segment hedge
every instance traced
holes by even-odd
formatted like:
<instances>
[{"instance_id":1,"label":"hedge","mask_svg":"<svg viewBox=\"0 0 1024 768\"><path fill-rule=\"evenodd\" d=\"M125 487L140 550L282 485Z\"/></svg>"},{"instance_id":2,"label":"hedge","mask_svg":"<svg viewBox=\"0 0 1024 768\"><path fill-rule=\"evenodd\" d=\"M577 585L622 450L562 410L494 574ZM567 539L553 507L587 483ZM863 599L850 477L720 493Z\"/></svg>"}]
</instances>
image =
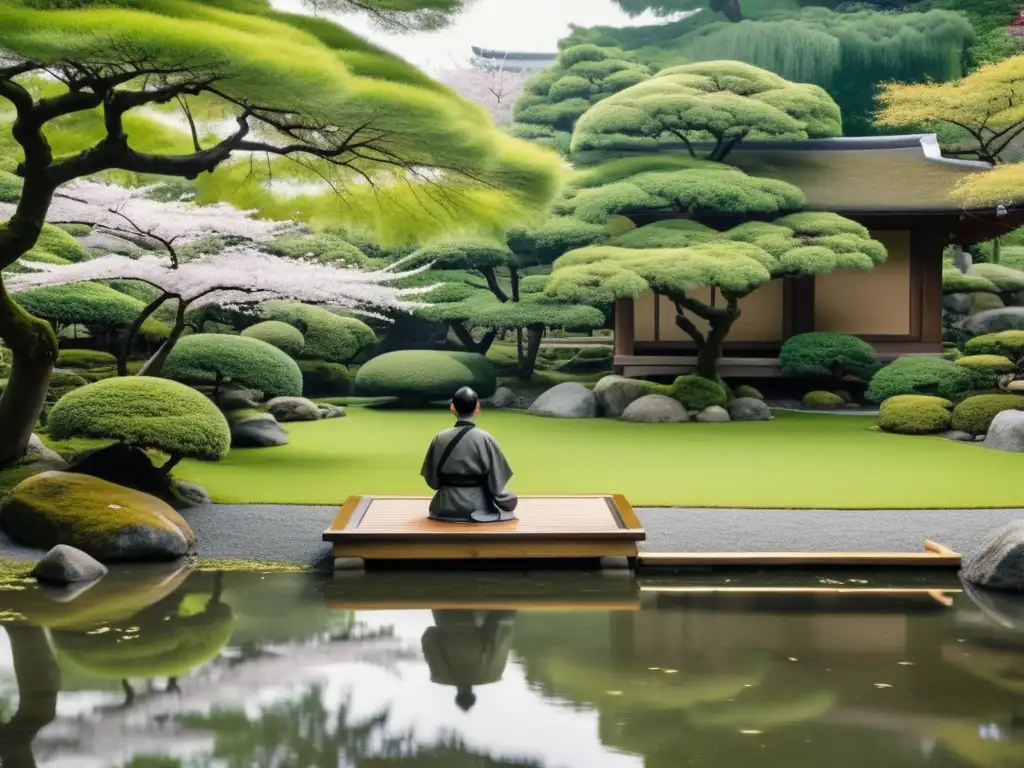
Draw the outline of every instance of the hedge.
<instances>
[{"instance_id":1,"label":"hedge","mask_svg":"<svg viewBox=\"0 0 1024 768\"><path fill-rule=\"evenodd\" d=\"M966 398L955 407L952 416L952 428L976 435L985 434L996 415L1002 411L1011 410L1024 411L1024 396L1009 394L984 394Z\"/></svg>"},{"instance_id":2,"label":"hedge","mask_svg":"<svg viewBox=\"0 0 1024 768\"><path fill-rule=\"evenodd\" d=\"M298 365L303 375L303 388L302 395L307 398L328 397L341 397L350 396L353 392L353 375L346 367L340 364L323 361L307 360L298 360Z\"/></svg>"},{"instance_id":3,"label":"hedge","mask_svg":"<svg viewBox=\"0 0 1024 768\"><path fill-rule=\"evenodd\" d=\"M347 364L352 362L375 345L377 340L373 330L366 324L355 318L338 316L322 308L285 301L272 301L265 304L262 312L264 319L284 322L298 329L304 335L305 345L300 356L307 359Z\"/></svg>"},{"instance_id":4,"label":"hedge","mask_svg":"<svg viewBox=\"0 0 1024 768\"><path fill-rule=\"evenodd\" d=\"M305 340L301 332L293 326L280 321L264 321L245 329L241 335L246 337L253 338L263 341L279 349L289 356L294 358L300 355L305 345Z\"/></svg>"},{"instance_id":5,"label":"hedge","mask_svg":"<svg viewBox=\"0 0 1024 768\"><path fill-rule=\"evenodd\" d=\"M880 364L874 349L870 344L852 335L829 332L812 332L793 336L784 343L780 352L779 361L782 371L790 376L843 378L849 374L867 382L878 371Z\"/></svg>"},{"instance_id":6,"label":"hedge","mask_svg":"<svg viewBox=\"0 0 1024 768\"><path fill-rule=\"evenodd\" d=\"M449 400L460 387L467 386L473 387L481 397L488 397L494 392L496 379L493 367L482 355L428 350L400 350L375 357L360 368L355 378L355 391L357 395L372 397L397 397L402 404L409 406L423 406L434 401Z\"/></svg>"},{"instance_id":7,"label":"hedge","mask_svg":"<svg viewBox=\"0 0 1024 768\"><path fill-rule=\"evenodd\" d=\"M79 437L118 440L145 448L156 449L172 455L207 460L217 460L228 452L230 445L230 432L225 418L211 401L193 389L176 382L158 378L133 376L107 379L76 389L60 399L49 413L48 424L51 436L59 441Z\"/></svg>"},{"instance_id":8,"label":"hedge","mask_svg":"<svg viewBox=\"0 0 1024 768\"><path fill-rule=\"evenodd\" d=\"M710 406L725 406L728 401L728 394L723 384L695 375L686 375L676 378L669 388L670 396L680 402L689 411L701 411Z\"/></svg>"},{"instance_id":9,"label":"hedge","mask_svg":"<svg viewBox=\"0 0 1024 768\"><path fill-rule=\"evenodd\" d=\"M32 250L41 250L72 262L78 262L86 260L88 256L86 249L71 235L59 227L49 224L45 224Z\"/></svg>"},{"instance_id":10,"label":"hedge","mask_svg":"<svg viewBox=\"0 0 1024 768\"><path fill-rule=\"evenodd\" d=\"M1002 355L1014 361L1024 360L1024 330L1007 330L999 332L976 337L968 341L965 346L967 352L973 355Z\"/></svg>"},{"instance_id":11,"label":"hedge","mask_svg":"<svg viewBox=\"0 0 1024 768\"><path fill-rule=\"evenodd\" d=\"M872 379L866 393L866 399L872 402L879 403L898 395L916 394L934 396L958 402L975 390L986 389L995 386L995 378L990 374L939 358L919 356L907 356L899 358L878 371Z\"/></svg>"},{"instance_id":12,"label":"hedge","mask_svg":"<svg viewBox=\"0 0 1024 768\"><path fill-rule=\"evenodd\" d=\"M282 396L302 396L302 374L296 362L276 347L254 338L224 334L194 334L181 338L169 355L163 367L162 375L166 378L193 385L210 385L219 381L258 390L267 398Z\"/></svg>"},{"instance_id":13,"label":"hedge","mask_svg":"<svg viewBox=\"0 0 1024 768\"><path fill-rule=\"evenodd\" d=\"M804 407L814 409L840 409L845 407L846 401L840 396L831 392L818 390L809 392L803 397L802 402Z\"/></svg>"},{"instance_id":14,"label":"hedge","mask_svg":"<svg viewBox=\"0 0 1024 768\"><path fill-rule=\"evenodd\" d=\"M116 366L117 358L112 354L104 351L83 349L60 350L56 363L57 368L80 368L84 369Z\"/></svg>"},{"instance_id":15,"label":"hedge","mask_svg":"<svg viewBox=\"0 0 1024 768\"><path fill-rule=\"evenodd\" d=\"M125 328L130 326L146 307L142 302L101 284L87 282L30 289L16 294L16 301L29 312L56 325L66 326L76 324L107 329Z\"/></svg>"},{"instance_id":16,"label":"hedge","mask_svg":"<svg viewBox=\"0 0 1024 768\"><path fill-rule=\"evenodd\" d=\"M878 416L879 427L886 431L901 434L933 434L948 430L951 425L953 403L946 399L922 395L899 395L888 399L881 404Z\"/></svg>"}]
</instances>

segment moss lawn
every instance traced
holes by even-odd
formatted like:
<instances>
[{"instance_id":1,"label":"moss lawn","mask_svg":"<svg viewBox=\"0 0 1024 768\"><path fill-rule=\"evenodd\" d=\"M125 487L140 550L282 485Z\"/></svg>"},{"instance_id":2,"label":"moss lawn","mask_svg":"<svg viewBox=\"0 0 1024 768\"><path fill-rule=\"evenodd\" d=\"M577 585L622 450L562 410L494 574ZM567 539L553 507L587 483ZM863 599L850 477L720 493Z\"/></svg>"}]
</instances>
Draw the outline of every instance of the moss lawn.
<instances>
[{"instance_id":1,"label":"moss lawn","mask_svg":"<svg viewBox=\"0 0 1024 768\"><path fill-rule=\"evenodd\" d=\"M605 419L579 420L544 419L506 410L482 413L480 425L498 438L515 472L511 488L521 494L623 493L635 506L858 509L987 508L1021 506L1019 479L1024 468L1024 455L1003 453L939 438L891 435L873 429L875 417L778 412L773 422L716 424L634 424ZM406 411L350 407L345 418L319 422L287 424L291 444L278 448L234 449L219 463L182 462L175 475L206 486L216 502L339 505L349 494L428 494L418 472L432 434L452 424L446 411Z\"/></svg>"}]
</instances>

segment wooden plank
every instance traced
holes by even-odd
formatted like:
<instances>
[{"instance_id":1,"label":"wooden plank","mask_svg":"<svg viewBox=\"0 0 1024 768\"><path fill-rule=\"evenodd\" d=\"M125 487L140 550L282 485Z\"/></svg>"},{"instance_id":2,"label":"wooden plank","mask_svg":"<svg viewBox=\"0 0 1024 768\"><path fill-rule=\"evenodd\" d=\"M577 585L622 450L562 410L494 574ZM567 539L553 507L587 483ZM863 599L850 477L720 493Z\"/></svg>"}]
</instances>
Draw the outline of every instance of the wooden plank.
<instances>
[{"instance_id":1,"label":"wooden plank","mask_svg":"<svg viewBox=\"0 0 1024 768\"><path fill-rule=\"evenodd\" d=\"M962 559L956 554L948 555L931 552L913 553L881 552L739 552L735 553L643 553L638 556L638 567L752 566L894 566L959 567Z\"/></svg>"},{"instance_id":2,"label":"wooden plank","mask_svg":"<svg viewBox=\"0 0 1024 768\"><path fill-rule=\"evenodd\" d=\"M701 593L774 593L810 594L821 593L852 594L881 594L897 596L915 595L925 595L933 599L935 595L963 593L961 589L897 588L854 587L743 587L646 585L640 584L640 592L676 594Z\"/></svg>"},{"instance_id":3,"label":"wooden plank","mask_svg":"<svg viewBox=\"0 0 1024 768\"><path fill-rule=\"evenodd\" d=\"M340 509L338 514L332 522L328 530L335 531L340 531L345 529L349 524L353 515L361 502L363 496L357 495L353 495L348 497Z\"/></svg>"},{"instance_id":4,"label":"wooden plank","mask_svg":"<svg viewBox=\"0 0 1024 768\"><path fill-rule=\"evenodd\" d=\"M538 601L475 601L471 600L453 601L438 600L426 598L422 599L362 600L352 599L325 601L325 607L329 610L359 610L363 611L386 610L456 610L497 611L564 612L573 612L638 611L641 605L635 601L616 601L587 603L583 604L569 601L558 602Z\"/></svg>"},{"instance_id":5,"label":"wooden plank","mask_svg":"<svg viewBox=\"0 0 1024 768\"><path fill-rule=\"evenodd\" d=\"M619 494L611 496L611 500L614 505L620 519L627 529L634 529L642 531L643 527L632 506L624 496Z\"/></svg>"},{"instance_id":6,"label":"wooden plank","mask_svg":"<svg viewBox=\"0 0 1024 768\"><path fill-rule=\"evenodd\" d=\"M591 542L574 540L563 541L510 539L505 542L491 542L463 537L457 541L432 539L427 541L411 542L349 540L333 544L333 557L362 558L366 560L422 560L467 559L522 560L537 559L569 559L611 557L637 557L637 545L632 542L608 541Z\"/></svg>"}]
</instances>

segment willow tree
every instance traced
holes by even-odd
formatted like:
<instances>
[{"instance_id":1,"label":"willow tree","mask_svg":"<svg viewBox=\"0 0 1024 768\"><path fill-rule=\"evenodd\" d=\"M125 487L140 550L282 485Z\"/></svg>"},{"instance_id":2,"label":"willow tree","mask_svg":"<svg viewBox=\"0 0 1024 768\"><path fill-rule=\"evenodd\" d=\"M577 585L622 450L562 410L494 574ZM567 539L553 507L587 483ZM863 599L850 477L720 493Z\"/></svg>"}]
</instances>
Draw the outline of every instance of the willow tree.
<instances>
[{"instance_id":1,"label":"willow tree","mask_svg":"<svg viewBox=\"0 0 1024 768\"><path fill-rule=\"evenodd\" d=\"M525 84L523 95L516 101L513 111L513 132L520 137L534 140L563 152L567 151L570 136L579 117L594 104L610 95L644 80L651 74L647 68L621 55L619 51L591 45L578 45L563 50L554 64L542 70Z\"/></svg>"},{"instance_id":2,"label":"willow tree","mask_svg":"<svg viewBox=\"0 0 1024 768\"><path fill-rule=\"evenodd\" d=\"M688 61L734 59L768 69L788 79L816 84L827 88L842 108L848 136L876 132L870 121L875 90L880 83L893 80L913 82L950 80L963 74L965 51L975 37L970 23L962 14L943 10L897 13L870 11L839 13L823 7L794 8L794 3L746 0L724 0L722 4L739 10L739 14L699 13L682 20L669 20L663 25L621 29L603 28L578 28L561 44L571 46L587 43L619 47L632 57L657 69ZM707 5L687 0L664 0L649 4L666 10ZM647 2L628 0L639 11ZM748 4L751 9L750 19L742 12Z\"/></svg>"},{"instance_id":3,"label":"willow tree","mask_svg":"<svg viewBox=\"0 0 1024 768\"><path fill-rule=\"evenodd\" d=\"M578 172L554 210L597 225L619 216L634 225L608 242L571 251L558 258L544 291L552 300L599 305L652 290L672 301L676 325L693 340L697 350L697 374L716 381L724 343L741 312L740 300L772 279L829 274L836 269L868 270L885 259L886 251L861 225L832 213L800 212L807 202L799 188L778 180L753 177L722 162L745 137L798 138L835 135L841 122L838 108L820 87L790 83L771 73L737 62L715 62L672 68L593 107L578 123L571 143L577 158L596 164ZM710 287L710 301L695 297ZM671 153L668 141L683 149ZM645 224L654 215L664 220Z\"/></svg>"},{"instance_id":4,"label":"willow tree","mask_svg":"<svg viewBox=\"0 0 1024 768\"><path fill-rule=\"evenodd\" d=\"M296 169L295 178L315 177L343 199L336 210L361 189L365 200L384 200L361 212L382 228L399 216L385 204L389 188L413 189L412 200L463 223L484 211L513 220L548 203L558 176L557 159L495 131L482 109L459 99L398 58L374 48L329 21L274 12L260 0L224 0L220 4L161 0L135 0L127 7L75 2L73 10L47 10L69 5L59 0L0 4L0 94L15 113L10 131L20 154L14 171L24 182L15 213L0 231L0 270L34 247L56 190L71 180L111 172L196 179L221 171L261 180L257 168ZM13 353L13 370L0 402L0 466L22 455L42 405L58 345L49 326L25 313L0 286L0 337ZM188 144L155 146L136 118L153 109L175 110ZM214 115L229 131L212 132L203 128ZM91 137L75 130L82 122L97 128ZM67 148L65 129L83 143ZM55 153L50 140L62 142L64 151ZM408 204L400 217L411 218Z\"/></svg>"}]
</instances>

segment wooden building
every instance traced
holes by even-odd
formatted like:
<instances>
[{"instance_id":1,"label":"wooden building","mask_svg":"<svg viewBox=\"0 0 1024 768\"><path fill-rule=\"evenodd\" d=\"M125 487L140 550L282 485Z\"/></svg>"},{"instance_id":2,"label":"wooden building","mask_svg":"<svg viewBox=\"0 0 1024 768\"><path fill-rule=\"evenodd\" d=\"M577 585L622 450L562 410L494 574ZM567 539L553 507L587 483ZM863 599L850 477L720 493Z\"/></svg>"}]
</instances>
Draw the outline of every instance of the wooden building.
<instances>
[{"instance_id":1,"label":"wooden building","mask_svg":"<svg viewBox=\"0 0 1024 768\"><path fill-rule=\"evenodd\" d=\"M728 162L752 175L781 179L803 189L810 210L833 211L863 224L888 249L888 261L869 272L840 271L823 277L775 280L762 286L739 302L742 314L729 335L721 368L723 376L764 377L780 375L777 358L782 343L792 335L813 331L832 331L856 335L874 345L883 360L906 354L938 354L942 348L942 250L949 244L968 245L990 239L1022 224L1020 211L964 210L949 196L957 181L966 175L988 171L989 164L943 157L934 134L886 137L825 139L789 142L744 142L730 153ZM664 376L690 371L695 361L693 343L674 323L674 309L668 299L649 293L634 301L626 299L615 304L615 369L627 376ZM665 151L685 151L670 146Z\"/></svg>"}]
</instances>

